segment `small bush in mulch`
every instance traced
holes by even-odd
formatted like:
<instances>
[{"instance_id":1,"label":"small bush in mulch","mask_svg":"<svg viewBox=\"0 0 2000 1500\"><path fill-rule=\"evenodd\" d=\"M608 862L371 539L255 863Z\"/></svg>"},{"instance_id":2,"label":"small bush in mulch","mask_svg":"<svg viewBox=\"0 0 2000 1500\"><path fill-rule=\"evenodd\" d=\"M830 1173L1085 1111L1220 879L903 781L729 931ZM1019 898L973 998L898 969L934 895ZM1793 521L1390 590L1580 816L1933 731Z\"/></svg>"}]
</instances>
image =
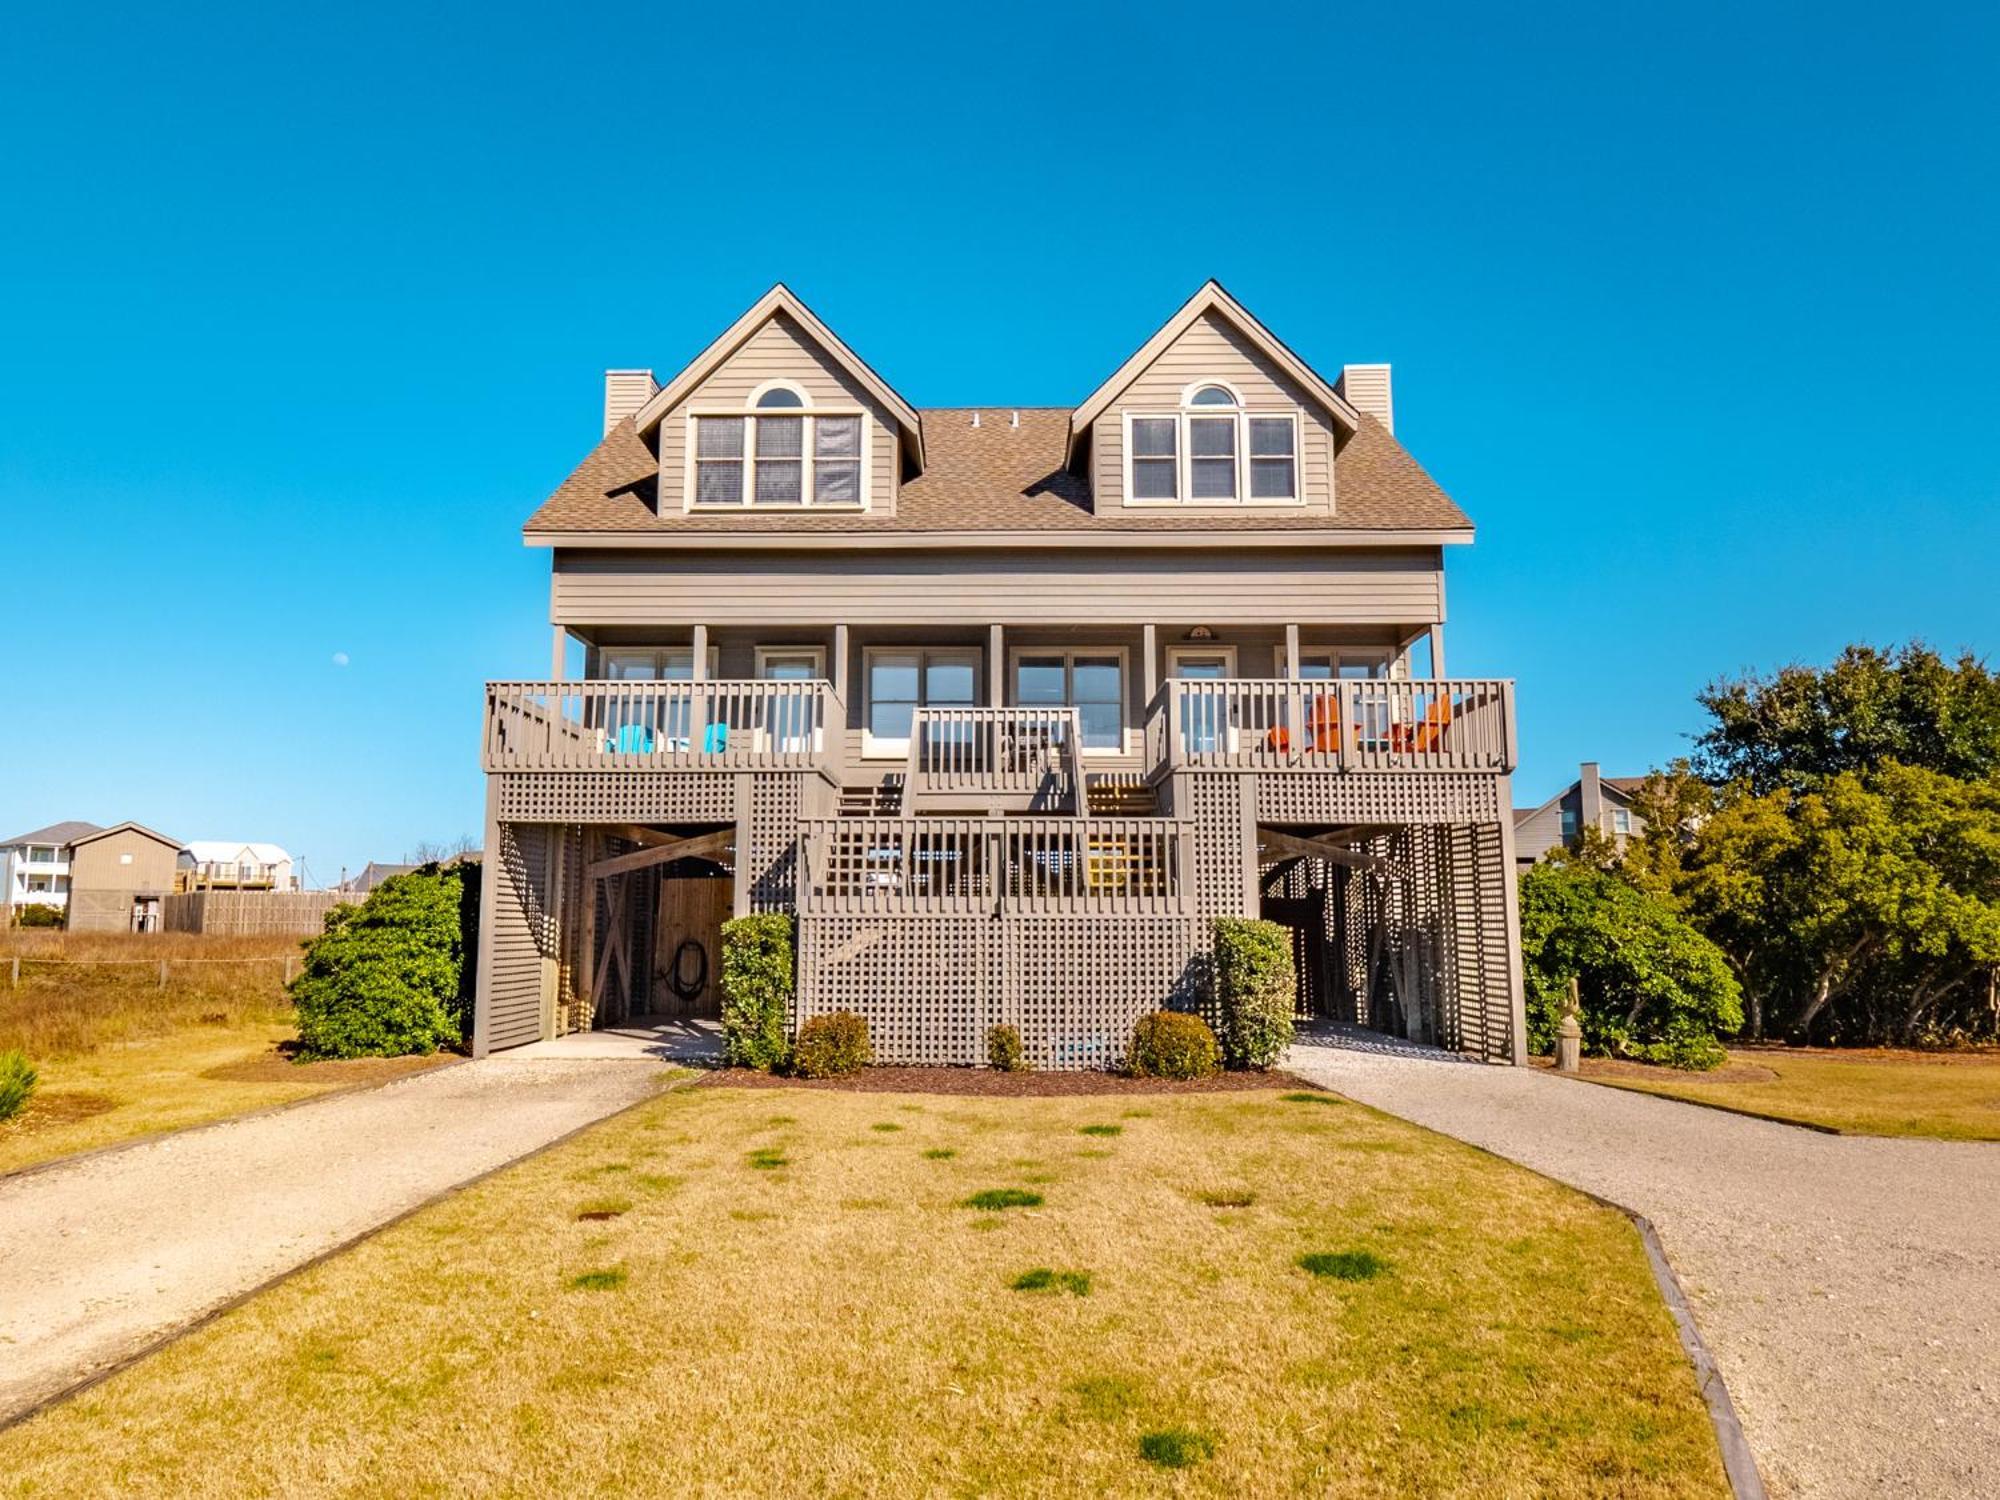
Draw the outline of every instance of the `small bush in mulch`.
<instances>
[{"instance_id":1,"label":"small bush in mulch","mask_svg":"<svg viewBox=\"0 0 2000 1500\"><path fill-rule=\"evenodd\" d=\"M1015 1278L1011 1284L1011 1290L1026 1292L1065 1292L1078 1297L1089 1296L1092 1280L1091 1273L1082 1271L1058 1271L1048 1267L1036 1267Z\"/></svg>"},{"instance_id":2,"label":"small bush in mulch","mask_svg":"<svg viewBox=\"0 0 2000 1500\"><path fill-rule=\"evenodd\" d=\"M17 1048L0 1052L0 1121L12 1119L24 1109L38 1084L39 1074L30 1063L25 1053Z\"/></svg>"},{"instance_id":3,"label":"small bush in mulch","mask_svg":"<svg viewBox=\"0 0 2000 1500\"><path fill-rule=\"evenodd\" d=\"M1198 1016L1179 1012L1157 1011L1140 1017L1135 1025L1128 1060L1128 1070L1136 1076L1188 1080L1206 1077L1218 1071L1219 1049L1213 1030Z\"/></svg>"},{"instance_id":4,"label":"small bush in mulch","mask_svg":"<svg viewBox=\"0 0 2000 1500\"><path fill-rule=\"evenodd\" d=\"M1092 1124L1080 1127L1079 1133L1090 1137L1115 1137L1122 1134L1123 1126L1111 1124Z\"/></svg>"},{"instance_id":5,"label":"small bush in mulch","mask_svg":"<svg viewBox=\"0 0 2000 1500\"><path fill-rule=\"evenodd\" d=\"M725 1059L730 1065L768 1071L782 1066L789 1054L785 1023L796 992L792 917L783 913L758 913L730 920L722 925L722 959L720 980Z\"/></svg>"},{"instance_id":6,"label":"small bush in mulch","mask_svg":"<svg viewBox=\"0 0 2000 1500\"><path fill-rule=\"evenodd\" d=\"M628 1279L628 1271L622 1266L588 1271L571 1278L568 1284L571 1289L589 1291L607 1291L622 1288Z\"/></svg>"},{"instance_id":7,"label":"small bush in mulch","mask_svg":"<svg viewBox=\"0 0 2000 1500\"><path fill-rule=\"evenodd\" d=\"M1175 1427L1147 1433L1140 1438L1139 1450L1142 1457L1159 1467L1176 1469L1188 1467L1212 1457L1215 1450L1215 1441L1205 1434L1191 1429Z\"/></svg>"},{"instance_id":8,"label":"small bush in mulch","mask_svg":"<svg viewBox=\"0 0 2000 1500\"><path fill-rule=\"evenodd\" d=\"M1296 1263L1299 1268L1316 1277L1355 1282L1375 1279L1387 1269L1387 1264L1371 1252L1359 1250L1302 1255Z\"/></svg>"},{"instance_id":9,"label":"small bush in mulch","mask_svg":"<svg viewBox=\"0 0 2000 1500\"><path fill-rule=\"evenodd\" d=\"M798 1078L825 1079L843 1077L856 1073L872 1061L873 1052L866 1020L854 1012L837 1011L811 1018L801 1025L792 1051L791 1070Z\"/></svg>"},{"instance_id":10,"label":"small bush in mulch","mask_svg":"<svg viewBox=\"0 0 2000 1500\"><path fill-rule=\"evenodd\" d=\"M1215 985L1221 1024L1221 1045L1227 1065L1233 1069L1268 1069L1283 1055L1293 1040L1296 982L1291 929L1277 923L1255 919L1217 917L1212 923Z\"/></svg>"},{"instance_id":11,"label":"small bush in mulch","mask_svg":"<svg viewBox=\"0 0 2000 1500\"><path fill-rule=\"evenodd\" d=\"M1041 1206L1044 1200L1041 1194L1027 1190L1012 1188L983 1190L972 1195L964 1201L963 1206L986 1211L995 1211L1013 1208L1028 1208Z\"/></svg>"},{"instance_id":12,"label":"small bush in mulch","mask_svg":"<svg viewBox=\"0 0 2000 1500\"><path fill-rule=\"evenodd\" d=\"M1024 1072L1029 1070L1022 1039L1018 1029L1010 1025L994 1025L987 1033L987 1054L991 1068L1004 1073Z\"/></svg>"}]
</instances>

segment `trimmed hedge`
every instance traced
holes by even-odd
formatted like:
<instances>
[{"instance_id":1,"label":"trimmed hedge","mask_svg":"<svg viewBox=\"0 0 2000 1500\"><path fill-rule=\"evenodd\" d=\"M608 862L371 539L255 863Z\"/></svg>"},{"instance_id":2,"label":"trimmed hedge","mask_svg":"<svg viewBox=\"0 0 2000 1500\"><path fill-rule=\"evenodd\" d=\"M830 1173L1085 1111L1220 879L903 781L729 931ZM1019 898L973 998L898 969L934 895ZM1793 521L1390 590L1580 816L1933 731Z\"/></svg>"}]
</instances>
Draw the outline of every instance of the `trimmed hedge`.
<instances>
[{"instance_id":1,"label":"trimmed hedge","mask_svg":"<svg viewBox=\"0 0 2000 1500\"><path fill-rule=\"evenodd\" d=\"M1001 1072L1022 1072L1031 1071L1025 1056L1023 1042L1018 1029L1010 1025L1001 1024L991 1027L987 1034L987 1052L991 1067Z\"/></svg>"},{"instance_id":2,"label":"trimmed hedge","mask_svg":"<svg viewBox=\"0 0 2000 1500\"><path fill-rule=\"evenodd\" d=\"M1218 1070L1219 1049L1213 1030L1198 1016L1180 1012L1158 1011L1141 1016L1135 1025L1128 1060L1128 1069L1134 1076L1185 1079L1205 1078Z\"/></svg>"},{"instance_id":3,"label":"trimmed hedge","mask_svg":"<svg viewBox=\"0 0 2000 1500\"><path fill-rule=\"evenodd\" d=\"M15 1048L0 1053L0 1121L12 1119L24 1109L38 1085L38 1074L23 1051Z\"/></svg>"},{"instance_id":4,"label":"trimmed hedge","mask_svg":"<svg viewBox=\"0 0 2000 1500\"><path fill-rule=\"evenodd\" d=\"M1216 984L1221 1024L1219 1042L1228 1068L1266 1070L1281 1058L1293 1039L1296 978L1290 928L1269 921L1218 916L1212 923Z\"/></svg>"},{"instance_id":5,"label":"trimmed hedge","mask_svg":"<svg viewBox=\"0 0 2000 1500\"><path fill-rule=\"evenodd\" d=\"M459 866L430 865L383 881L360 906L339 905L327 914L323 935L306 943L304 969L289 987L298 1014L301 1055L310 1059L427 1054L462 1043L468 1012L464 983L469 970L465 937L466 877Z\"/></svg>"},{"instance_id":6,"label":"trimmed hedge","mask_svg":"<svg viewBox=\"0 0 2000 1500\"><path fill-rule=\"evenodd\" d=\"M787 1031L795 990L793 919L786 913L759 913L729 920L722 925L721 1004L725 1043L724 1058L729 1065L769 1072L783 1067L790 1055Z\"/></svg>"},{"instance_id":7,"label":"trimmed hedge","mask_svg":"<svg viewBox=\"0 0 2000 1500\"><path fill-rule=\"evenodd\" d=\"M797 1076L810 1079L844 1077L857 1071L873 1061L872 1045L865 1019L854 1012L836 1011L809 1019L800 1027L792 1058L792 1072Z\"/></svg>"}]
</instances>

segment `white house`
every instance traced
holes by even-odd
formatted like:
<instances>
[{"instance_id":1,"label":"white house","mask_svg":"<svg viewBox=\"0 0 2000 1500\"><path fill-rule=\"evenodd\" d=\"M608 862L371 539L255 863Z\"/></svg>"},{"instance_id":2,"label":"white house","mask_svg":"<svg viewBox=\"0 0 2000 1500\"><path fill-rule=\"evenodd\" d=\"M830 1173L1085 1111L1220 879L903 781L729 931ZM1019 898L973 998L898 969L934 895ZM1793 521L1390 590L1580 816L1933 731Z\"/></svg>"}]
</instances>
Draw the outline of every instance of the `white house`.
<instances>
[{"instance_id":1,"label":"white house","mask_svg":"<svg viewBox=\"0 0 2000 1500\"><path fill-rule=\"evenodd\" d=\"M298 889L291 855L281 847L272 843L225 840L192 840L185 846L192 863L188 884L197 889L244 889L290 891Z\"/></svg>"},{"instance_id":2,"label":"white house","mask_svg":"<svg viewBox=\"0 0 2000 1500\"><path fill-rule=\"evenodd\" d=\"M4 873L4 883L0 883L0 900L10 907L39 904L67 909L70 878L69 845L77 838L100 831L99 825L72 819L14 837L0 847L0 873Z\"/></svg>"}]
</instances>

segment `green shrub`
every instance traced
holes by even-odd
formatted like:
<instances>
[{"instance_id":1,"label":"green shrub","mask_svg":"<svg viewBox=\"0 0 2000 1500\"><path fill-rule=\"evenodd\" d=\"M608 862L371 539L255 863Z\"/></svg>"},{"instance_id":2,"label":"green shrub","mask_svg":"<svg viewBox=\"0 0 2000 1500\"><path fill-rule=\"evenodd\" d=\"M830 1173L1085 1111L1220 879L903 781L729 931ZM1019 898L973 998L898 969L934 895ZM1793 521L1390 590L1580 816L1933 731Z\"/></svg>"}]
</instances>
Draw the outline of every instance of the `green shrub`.
<instances>
[{"instance_id":1,"label":"green shrub","mask_svg":"<svg viewBox=\"0 0 2000 1500\"><path fill-rule=\"evenodd\" d=\"M1025 1055L1023 1042L1018 1029L1011 1025L1002 1024L991 1027L987 1034L987 1052L991 1067L1001 1072L1024 1072L1031 1071Z\"/></svg>"},{"instance_id":2,"label":"green shrub","mask_svg":"<svg viewBox=\"0 0 2000 1500\"><path fill-rule=\"evenodd\" d=\"M722 925L721 991L726 1063L768 1072L783 1067L789 1056L787 1029L795 991L795 973L792 917L783 913L760 913L734 919Z\"/></svg>"},{"instance_id":3,"label":"green shrub","mask_svg":"<svg viewBox=\"0 0 2000 1500\"><path fill-rule=\"evenodd\" d=\"M305 944L304 968L289 988L298 1013L301 1052L307 1059L428 1054L463 1041L468 1014L465 983L468 974L463 871L457 866L430 866L383 881L360 906L339 905L327 914L323 935Z\"/></svg>"},{"instance_id":4,"label":"green shrub","mask_svg":"<svg viewBox=\"0 0 2000 1500\"><path fill-rule=\"evenodd\" d=\"M1187 1080L1212 1075L1218 1068L1219 1049L1213 1030L1200 1017L1182 1012L1158 1011L1141 1016L1135 1025L1128 1060L1128 1071L1137 1076Z\"/></svg>"},{"instance_id":5,"label":"green shrub","mask_svg":"<svg viewBox=\"0 0 2000 1500\"><path fill-rule=\"evenodd\" d=\"M1566 1006L1570 979L1579 981L1583 1051L1589 1054L1642 1059L1690 1069L1713 1068L1726 1058L1718 1037L1736 1034L1743 1022L1740 987L1723 952L1661 902L1615 876L1571 861L1538 864L1521 877L1519 890L1530 1049L1543 1055L1554 1051L1555 1029Z\"/></svg>"},{"instance_id":6,"label":"green shrub","mask_svg":"<svg viewBox=\"0 0 2000 1500\"><path fill-rule=\"evenodd\" d=\"M64 913L62 908L47 903L28 903L16 908L14 920L16 926L23 928L61 928L64 924Z\"/></svg>"},{"instance_id":7,"label":"green shrub","mask_svg":"<svg viewBox=\"0 0 2000 1500\"><path fill-rule=\"evenodd\" d=\"M802 1078L830 1078L848 1076L873 1061L873 1054L867 1024L863 1017L853 1012L837 1011L809 1019L800 1027L791 1062L792 1071Z\"/></svg>"},{"instance_id":8,"label":"green shrub","mask_svg":"<svg viewBox=\"0 0 2000 1500\"><path fill-rule=\"evenodd\" d=\"M24 1109L38 1084L38 1073L30 1063L25 1053L17 1049L0 1052L0 1122L14 1118Z\"/></svg>"},{"instance_id":9,"label":"green shrub","mask_svg":"<svg viewBox=\"0 0 2000 1500\"><path fill-rule=\"evenodd\" d=\"M1215 984L1221 1024L1220 1043L1225 1063L1231 1069L1268 1069L1283 1056L1293 1039L1296 980L1290 928L1269 921L1220 917L1212 923Z\"/></svg>"}]
</instances>

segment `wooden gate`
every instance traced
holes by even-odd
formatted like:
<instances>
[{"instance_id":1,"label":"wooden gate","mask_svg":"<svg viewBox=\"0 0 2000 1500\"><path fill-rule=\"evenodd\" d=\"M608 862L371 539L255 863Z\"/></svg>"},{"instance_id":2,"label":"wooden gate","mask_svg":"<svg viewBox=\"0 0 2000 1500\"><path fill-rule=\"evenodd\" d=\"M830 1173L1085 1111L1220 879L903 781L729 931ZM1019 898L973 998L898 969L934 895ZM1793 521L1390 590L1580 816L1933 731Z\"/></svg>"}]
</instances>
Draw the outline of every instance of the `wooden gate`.
<instances>
[{"instance_id":1,"label":"wooden gate","mask_svg":"<svg viewBox=\"0 0 2000 1500\"><path fill-rule=\"evenodd\" d=\"M679 1017L720 1018L721 925L733 912L733 878L718 865L699 868L707 862L690 860L665 868L660 878L651 995L654 1012Z\"/></svg>"}]
</instances>

